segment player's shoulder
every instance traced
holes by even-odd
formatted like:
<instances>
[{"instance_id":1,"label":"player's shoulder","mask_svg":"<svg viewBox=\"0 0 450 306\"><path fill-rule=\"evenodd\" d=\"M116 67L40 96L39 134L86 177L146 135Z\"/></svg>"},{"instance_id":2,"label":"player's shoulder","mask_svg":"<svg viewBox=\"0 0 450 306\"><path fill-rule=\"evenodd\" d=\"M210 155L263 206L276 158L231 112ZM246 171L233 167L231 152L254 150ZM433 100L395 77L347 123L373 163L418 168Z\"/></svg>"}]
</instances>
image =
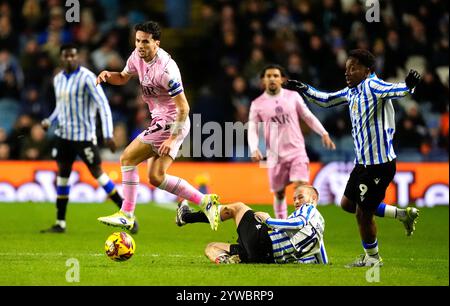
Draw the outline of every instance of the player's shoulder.
<instances>
[{"instance_id":1,"label":"player's shoulder","mask_svg":"<svg viewBox=\"0 0 450 306\"><path fill-rule=\"evenodd\" d=\"M95 78L96 74L95 73L86 67L82 66L80 66L80 73L85 74L87 74L89 76L94 76Z\"/></svg>"},{"instance_id":2,"label":"player's shoulder","mask_svg":"<svg viewBox=\"0 0 450 306\"><path fill-rule=\"evenodd\" d=\"M63 72L64 72L62 69L54 75L53 79L54 81L58 81L62 76L63 78Z\"/></svg>"},{"instance_id":3,"label":"player's shoulder","mask_svg":"<svg viewBox=\"0 0 450 306\"><path fill-rule=\"evenodd\" d=\"M80 66L80 70L79 72L82 76L80 79L80 81L89 82L95 82L96 78L97 78L96 74L86 67L82 66Z\"/></svg>"},{"instance_id":4,"label":"player's shoulder","mask_svg":"<svg viewBox=\"0 0 450 306\"><path fill-rule=\"evenodd\" d=\"M282 89L282 93L285 100L289 101L293 101L297 102L298 100L303 101L303 99L301 95L296 91L283 88Z\"/></svg>"},{"instance_id":5,"label":"player's shoulder","mask_svg":"<svg viewBox=\"0 0 450 306\"><path fill-rule=\"evenodd\" d=\"M159 48L157 52L157 60L158 64L165 67L165 66L169 65L173 66L174 64L175 66L177 65L175 61L168 52L161 48Z\"/></svg>"},{"instance_id":6,"label":"player's shoulder","mask_svg":"<svg viewBox=\"0 0 450 306\"><path fill-rule=\"evenodd\" d=\"M301 97L299 93L297 91L284 88L280 89L282 90L282 94L286 97L293 97L298 98L296 97Z\"/></svg>"},{"instance_id":7,"label":"player's shoulder","mask_svg":"<svg viewBox=\"0 0 450 306\"><path fill-rule=\"evenodd\" d=\"M254 105L259 105L264 103L267 99L265 92L264 92L258 96L251 101L251 104Z\"/></svg>"},{"instance_id":8,"label":"player's shoulder","mask_svg":"<svg viewBox=\"0 0 450 306\"><path fill-rule=\"evenodd\" d=\"M365 79L365 83L369 85L371 87L376 86L389 86L390 84L382 79L378 78L379 77L375 74L373 74L368 77L368 78Z\"/></svg>"}]
</instances>

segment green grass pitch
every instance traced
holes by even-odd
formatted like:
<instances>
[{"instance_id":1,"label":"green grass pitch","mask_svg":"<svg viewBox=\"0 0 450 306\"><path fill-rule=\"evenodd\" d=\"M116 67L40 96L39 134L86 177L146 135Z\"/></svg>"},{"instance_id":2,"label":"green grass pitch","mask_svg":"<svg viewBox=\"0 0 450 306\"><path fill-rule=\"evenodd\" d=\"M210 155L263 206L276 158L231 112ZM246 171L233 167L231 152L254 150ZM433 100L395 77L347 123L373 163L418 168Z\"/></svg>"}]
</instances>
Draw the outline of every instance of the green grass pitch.
<instances>
[{"instance_id":1,"label":"green grass pitch","mask_svg":"<svg viewBox=\"0 0 450 306\"><path fill-rule=\"evenodd\" d=\"M68 232L64 234L40 234L39 230L50 226L54 221L55 211L54 204L31 204L0 204L2 231L2 246L0 250L0 285L104 285L227 286L252 285L256 286L345 285L449 285L449 207L439 207L421 210L416 232L412 237L406 237L401 223L396 220L377 218L379 247L385 265L379 271L379 282L367 282L366 276L367 269L348 269L343 266L363 252L357 229L355 217L334 206L325 206L320 209L326 221L325 242L331 265L236 265L218 265L210 263L202 253L206 244L212 241L236 242L235 222L229 221L220 224L218 232L212 232L208 224L192 224L179 228L174 223L175 205L138 205L137 210L141 231L134 237L137 246L135 255L128 262L112 262L104 253L104 241L115 229L99 223L95 218L115 212L115 207L112 203L98 204L68 204ZM66 282L66 275L72 267L70 259L75 258L79 264L79 282ZM271 206L254 206L255 209L271 212Z\"/></svg>"}]
</instances>

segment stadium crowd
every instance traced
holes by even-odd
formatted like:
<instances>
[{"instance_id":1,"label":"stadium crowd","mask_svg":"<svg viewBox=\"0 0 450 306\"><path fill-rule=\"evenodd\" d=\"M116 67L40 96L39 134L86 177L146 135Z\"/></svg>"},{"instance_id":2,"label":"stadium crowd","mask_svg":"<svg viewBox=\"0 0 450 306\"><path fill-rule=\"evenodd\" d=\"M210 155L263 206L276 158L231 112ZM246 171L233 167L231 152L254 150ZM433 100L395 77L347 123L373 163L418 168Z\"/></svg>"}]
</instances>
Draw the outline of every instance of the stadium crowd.
<instances>
[{"instance_id":1,"label":"stadium crowd","mask_svg":"<svg viewBox=\"0 0 450 306\"><path fill-rule=\"evenodd\" d=\"M345 87L343 75L348 50L356 48L369 49L376 57L376 74L387 81L401 81L411 67L423 74L423 80L413 97L395 103L397 114L396 148L400 161L448 161L449 99L448 25L449 19L447 0L380 1L381 10L379 22L367 22L365 1L349 0L256 0L232 1L183 0L176 2L189 10L184 18L173 18L173 12L181 14L174 1L164 1L165 14L156 14L144 1L88 0L80 1L80 22L70 23L66 21L65 0L0 0L0 160L14 159L37 160L50 158L52 138L46 135L39 122L50 114L54 107L52 79L58 68L59 45L72 41L79 45L82 65L97 73L103 70L121 71L133 48L132 31L134 23L152 19L160 22L164 29L172 29L179 34L172 37L180 41L178 49L167 49L180 65L184 84L191 106L191 113L201 113L203 122L214 121L223 124L230 121L247 122L250 102L261 93L259 73L266 64L275 62L285 66L290 77L329 91ZM115 127L114 136L119 148L123 148L147 126L148 112L140 97L135 81L119 87L103 85L110 103ZM312 161L350 160L354 158L348 113L344 107L337 113L309 105L314 114L322 121L339 149L332 153L323 151L318 137L304 128L309 156ZM108 154L105 149L103 159L117 160L119 155ZM167 38L163 38L162 49Z\"/></svg>"}]
</instances>

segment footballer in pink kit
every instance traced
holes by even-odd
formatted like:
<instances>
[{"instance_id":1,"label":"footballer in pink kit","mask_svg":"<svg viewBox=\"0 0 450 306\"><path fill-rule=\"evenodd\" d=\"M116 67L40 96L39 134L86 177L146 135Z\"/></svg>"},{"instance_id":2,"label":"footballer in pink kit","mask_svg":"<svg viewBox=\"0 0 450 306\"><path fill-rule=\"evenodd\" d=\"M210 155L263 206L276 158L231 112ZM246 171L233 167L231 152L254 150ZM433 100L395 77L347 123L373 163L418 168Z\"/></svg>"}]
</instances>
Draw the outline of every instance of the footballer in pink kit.
<instances>
[{"instance_id":1,"label":"footballer in pink kit","mask_svg":"<svg viewBox=\"0 0 450 306\"><path fill-rule=\"evenodd\" d=\"M183 179L166 173L175 158L184 139L190 130L189 111L189 105L185 96L179 68L169 54L160 47L161 30L157 22L149 21L135 26L135 49L128 59L125 67L122 72L116 72L102 71L97 78L97 83L106 82L113 85L122 85L126 83L134 76L138 76L142 92L143 99L148 105L152 118L150 126L127 146L120 158L124 200L120 211L110 216L97 218L103 223L128 229L133 227L139 177L137 165L148 159L148 178L152 185L197 204L209 219L212 230L217 230L219 220L218 201L218 196L214 194L203 194Z\"/></svg>"},{"instance_id":2,"label":"footballer in pink kit","mask_svg":"<svg viewBox=\"0 0 450 306\"><path fill-rule=\"evenodd\" d=\"M262 123L264 127L264 135L267 151L267 161L270 189L275 194L273 206L276 218L283 219L287 218L287 205L285 195L285 187L293 182L296 187L303 184L309 184L309 159L306 152L304 138L300 128L300 118L315 132L322 137L323 145L329 149L335 149L335 145L330 138L327 132L319 121L308 108L300 95L297 92L281 88L285 77L284 69L278 65L269 65L262 70L261 77L265 90L263 94L253 101L250 108L248 141L253 161L260 161L264 158L258 148L259 137L258 132L258 124Z\"/></svg>"}]
</instances>

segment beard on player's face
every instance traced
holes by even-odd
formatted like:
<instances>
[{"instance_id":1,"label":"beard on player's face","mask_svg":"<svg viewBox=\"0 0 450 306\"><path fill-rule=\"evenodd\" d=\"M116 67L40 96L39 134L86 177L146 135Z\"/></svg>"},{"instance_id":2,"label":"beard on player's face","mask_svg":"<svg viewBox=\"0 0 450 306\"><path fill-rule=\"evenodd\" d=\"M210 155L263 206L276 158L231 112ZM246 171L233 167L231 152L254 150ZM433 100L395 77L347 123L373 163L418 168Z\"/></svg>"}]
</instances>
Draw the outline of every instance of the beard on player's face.
<instances>
[{"instance_id":1,"label":"beard on player's face","mask_svg":"<svg viewBox=\"0 0 450 306\"><path fill-rule=\"evenodd\" d=\"M281 84L279 84L276 82L269 81L266 85L267 91L268 91L272 94L276 94L281 88Z\"/></svg>"}]
</instances>

